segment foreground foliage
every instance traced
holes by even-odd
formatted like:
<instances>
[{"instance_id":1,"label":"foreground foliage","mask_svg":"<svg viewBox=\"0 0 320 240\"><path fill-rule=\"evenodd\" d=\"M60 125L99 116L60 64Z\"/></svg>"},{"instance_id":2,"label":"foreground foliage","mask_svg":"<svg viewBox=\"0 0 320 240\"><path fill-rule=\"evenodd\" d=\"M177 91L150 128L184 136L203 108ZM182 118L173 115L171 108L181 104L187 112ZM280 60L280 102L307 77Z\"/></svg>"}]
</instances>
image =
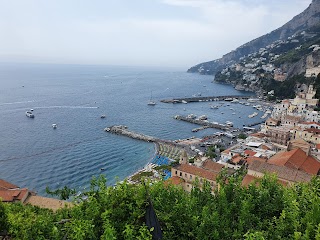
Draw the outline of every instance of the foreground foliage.
<instances>
[{"instance_id":1,"label":"foreground foliage","mask_svg":"<svg viewBox=\"0 0 320 240\"><path fill-rule=\"evenodd\" d=\"M300 184L287 189L279 185L274 177L266 176L258 185L252 185L247 188L241 186L241 176L228 178L228 184L221 183L219 192L212 196L210 187L207 183L202 190L195 188L191 194L185 192L179 187L166 185L162 182L146 187L142 185L130 185L126 183L121 183L114 187L106 187L106 180L102 177L92 180L91 189L86 195L86 199L70 209L62 209L54 213L50 210L18 204L5 204L0 202L0 231L5 229L13 239L152 239L151 233L145 224L145 213L147 202L147 188L151 198L163 231L164 239L316 239L320 239L320 179L314 179L310 184Z\"/></svg>"}]
</instances>

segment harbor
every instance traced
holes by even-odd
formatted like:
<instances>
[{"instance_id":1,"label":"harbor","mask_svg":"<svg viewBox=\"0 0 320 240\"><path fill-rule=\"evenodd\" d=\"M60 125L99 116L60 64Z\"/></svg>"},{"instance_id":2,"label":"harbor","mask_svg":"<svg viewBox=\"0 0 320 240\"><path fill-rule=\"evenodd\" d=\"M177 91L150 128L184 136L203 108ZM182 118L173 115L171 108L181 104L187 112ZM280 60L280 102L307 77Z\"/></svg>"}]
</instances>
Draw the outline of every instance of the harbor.
<instances>
[{"instance_id":1,"label":"harbor","mask_svg":"<svg viewBox=\"0 0 320 240\"><path fill-rule=\"evenodd\" d=\"M187 116L176 115L174 118L174 119L183 121L195 124L204 126L204 127L196 129L193 130L197 131L202 130L208 128L214 128L226 131L232 129L232 127L222 124L215 122L210 122L206 120L195 119Z\"/></svg>"},{"instance_id":2,"label":"harbor","mask_svg":"<svg viewBox=\"0 0 320 240\"><path fill-rule=\"evenodd\" d=\"M225 101L233 101L234 99L241 100L247 100L253 98L257 96L247 96L231 95L227 95L225 96L208 96L204 97L200 96L194 97L182 98L166 99L160 100L160 102L167 103L184 103L184 104L192 102L198 102Z\"/></svg>"}]
</instances>

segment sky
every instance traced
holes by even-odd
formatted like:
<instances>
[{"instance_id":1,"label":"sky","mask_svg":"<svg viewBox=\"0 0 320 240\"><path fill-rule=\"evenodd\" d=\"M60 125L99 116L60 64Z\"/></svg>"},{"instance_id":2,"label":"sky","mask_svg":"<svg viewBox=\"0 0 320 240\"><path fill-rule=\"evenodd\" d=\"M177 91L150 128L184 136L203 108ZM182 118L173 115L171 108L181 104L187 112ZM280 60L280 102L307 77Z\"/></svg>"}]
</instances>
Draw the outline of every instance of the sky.
<instances>
[{"instance_id":1,"label":"sky","mask_svg":"<svg viewBox=\"0 0 320 240\"><path fill-rule=\"evenodd\" d=\"M81 64L101 64L106 65L178 67L186 69L198 63L216 59L247 42L271 31L281 26L308 7L312 0L51 0L0 0L0 62L27 62Z\"/></svg>"}]
</instances>

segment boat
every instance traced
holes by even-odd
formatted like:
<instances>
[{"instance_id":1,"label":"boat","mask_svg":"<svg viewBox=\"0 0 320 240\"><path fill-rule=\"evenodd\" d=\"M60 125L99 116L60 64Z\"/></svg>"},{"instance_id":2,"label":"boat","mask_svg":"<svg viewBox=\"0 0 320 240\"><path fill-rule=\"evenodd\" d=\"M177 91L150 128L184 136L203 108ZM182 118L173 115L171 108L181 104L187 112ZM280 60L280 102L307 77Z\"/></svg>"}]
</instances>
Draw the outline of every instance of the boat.
<instances>
[{"instance_id":1,"label":"boat","mask_svg":"<svg viewBox=\"0 0 320 240\"><path fill-rule=\"evenodd\" d=\"M30 118L34 118L34 115L32 111L26 111L26 116Z\"/></svg>"},{"instance_id":2,"label":"boat","mask_svg":"<svg viewBox=\"0 0 320 240\"><path fill-rule=\"evenodd\" d=\"M233 101L233 98L225 98L224 101L231 101L229 102Z\"/></svg>"},{"instance_id":3,"label":"boat","mask_svg":"<svg viewBox=\"0 0 320 240\"><path fill-rule=\"evenodd\" d=\"M258 114L259 113L255 112L252 114L247 116L250 118L252 118L258 115Z\"/></svg>"},{"instance_id":4,"label":"boat","mask_svg":"<svg viewBox=\"0 0 320 240\"><path fill-rule=\"evenodd\" d=\"M52 124L53 129L56 129L57 128L57 124Z\"/></svg>"},{"instance_id":5,"label":"boat","mask_svg":"<svg viewBox=\"0 0 320 240\"><path fill-rule=\"evenodd\" d=\"M212 105L212 106L209 107L213 109L218 109L220 107L216 105Z\"/></svg>"},{"instance_id":6,"label":"boat","mask_svg":"<svg viewBox=\"0 0 320 240\"><path fill-rule=\"evenodd\" d=\"M151 90L151 95L150 99L148 103L148 105L152 106L156 105L156 103L152 98L152 92Z\"/></svg>"},{"instance_id":7,"label":"boat","mask_svg":"<svg viewBox=\"0 0 320 240\"><path fill-rule=\"evenodd\" d=\"M107 117L105 116L107 115L101 115L100 119L101 117L102 119Z\"/></svg>"},{"instance_id":8,"label":"boat","mask_svg":"<svg viewBox=\"0 0 320 240\"><path fill-rule=\"evenodd\" d=\"M192 114L190 114L186 117L190 119L195 119L196 117L196 115Z\"/></svg>"},{"instance_id":9,"label":"boat","mask_svg":"<svg viewBox=\"0 0 320 240\"><path fill-rule=\"evenodd\" d=\"M208 119L206 115L201 115L201 117L200 115L198 119L201 120L207 120Z\"/></svg>"},{"instance_id":10,"label":"boat","mask_svg":"<svg viewBox=\"0 0 320 240\"><path fill-rule=\"evenodd\" d=\"M233 103L239 103L239 100L235 98L232 98L234 99L230 102Z\"/></svg>"},{"instance_id":11,"label":"boat","mask_svg":"<svg viewBox=\"0 0 320 240\"><path fill-rule=\"evenodd\" d=\"M230 127L233 127L233 122L229 121L226 121L225 124Z\"/></svg>"},{"instance_id":12,"label":"boat","mask_svg":"<svg viewBox=\"0 0 320 240\"><path fill-rule=\"evenodd\" d=\"M187 104L187 101L183 100L181 102L185 104Z\"/></svg>"}]
</instances>

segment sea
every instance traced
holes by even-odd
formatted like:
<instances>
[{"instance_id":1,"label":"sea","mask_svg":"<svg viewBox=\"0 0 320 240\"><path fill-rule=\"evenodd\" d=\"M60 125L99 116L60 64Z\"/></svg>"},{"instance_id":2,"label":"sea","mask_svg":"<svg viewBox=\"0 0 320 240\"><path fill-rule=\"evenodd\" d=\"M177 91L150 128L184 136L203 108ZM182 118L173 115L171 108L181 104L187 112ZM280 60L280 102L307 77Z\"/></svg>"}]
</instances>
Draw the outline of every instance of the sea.
<instances>
[{"instance_id":1,"label":"sea","mask_svg":"<svg viewBox=\"0 0 320 240\"><path fill-rule=\"evenodd\" d=\"M222 123L232 121L236 128L257 121L263 112L253 119L247 117L256 110L249 106L238 104L223 104L218 110L209 107L221 102L202 102L183 104L171 104L161 103L160 100L180 97L234 95L250 95L254 93L238 91L231 86L213 82L213 76L208 76L188 73L184 71L162 68L125 67L111 66L42 64L7 64L1 63L0 71L0 177L21 187L26 187L45 197L45 187L56 189L66 186L82 191L89 187L92 176L106 175L108 185L112 185L142 168L154 157L156 147L152 144L105 132L104 128L114 125L125 125L131 130L164 139L172 140L188 138L193 136L200 137L214 133L219 130L209 129L197 132L191 131L196 125L173 119L174 115L207 115L210 121ZM28 118L24 112L33 108L34 119ZM158 103L154 106L146 105L151 97ZM52 124L57 124L57 128L53 129ZM106 119L100 116L106 114Z\"/></svg>"}]
</instances>

